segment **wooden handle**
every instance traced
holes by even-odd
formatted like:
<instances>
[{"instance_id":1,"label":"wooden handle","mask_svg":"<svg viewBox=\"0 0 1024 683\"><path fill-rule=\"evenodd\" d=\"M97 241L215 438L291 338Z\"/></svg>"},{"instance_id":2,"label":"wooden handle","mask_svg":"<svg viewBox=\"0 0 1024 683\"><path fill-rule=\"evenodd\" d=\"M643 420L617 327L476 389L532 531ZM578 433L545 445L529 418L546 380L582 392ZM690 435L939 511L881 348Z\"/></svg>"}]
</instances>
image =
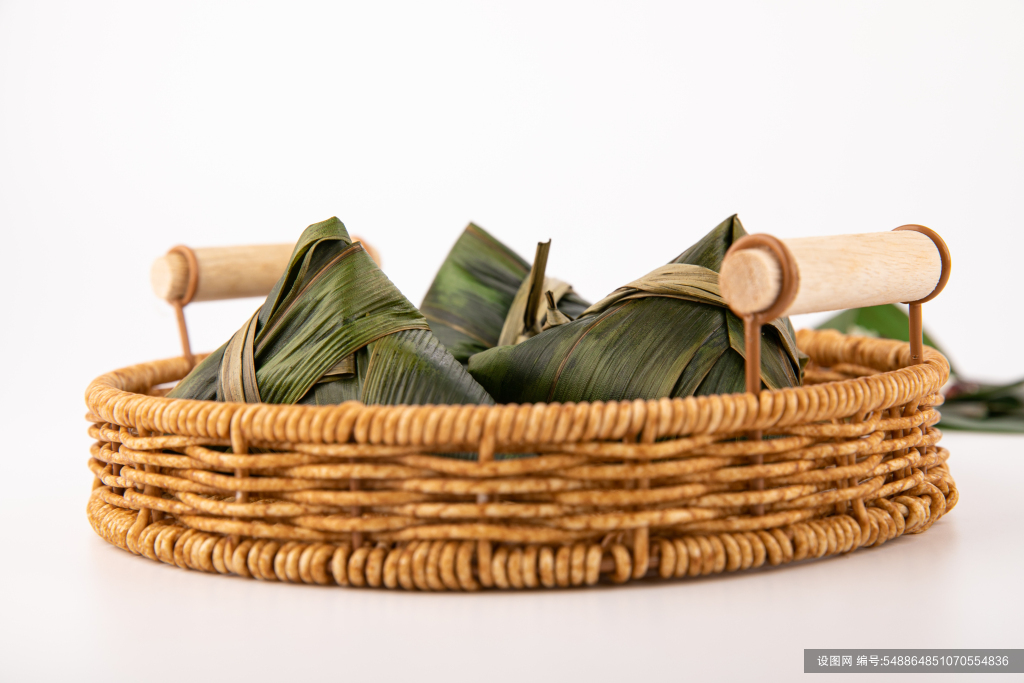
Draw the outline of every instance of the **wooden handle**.
<instances>
[{"instance_id":1,"label":"wooden handle","mask_svg":"<svg viewBox=\"0 0 1024 683\"><path fill-rule=\"evenodd\" d=\"M943 269L943 256L938 245L928 235L911 230L898 230L892 232L779 240L791 256L795 271L796 293L789 305L775 315L791 315L921 300L934 292L948 271ZM783 268L775 252L760 247L744 248L740 242L725 257L720 274L721 294L732 310L739 315L759 314L770 309L778 300L783 288Z\"/></svg>"},{"instance_id":2,"label":"wooden handle","mask_svg":"<svg viewBox=\"0 0 1024 683\"><path fill-rule=\"evenodd\" d=\"M249 297L265 297L284 273L295 244L275 244L226 247L212 247L191 249L197 269L197 280L194 294L188 301L207 301ZM190 261L183 252L173 251L155 260L151 269L151 284L157 296L169 302L181 301L186 295L190 279ZM379 255L368 243L354 236L352 241L361 241L368 254L380 265Z\"/></svg>"}]
</instances>

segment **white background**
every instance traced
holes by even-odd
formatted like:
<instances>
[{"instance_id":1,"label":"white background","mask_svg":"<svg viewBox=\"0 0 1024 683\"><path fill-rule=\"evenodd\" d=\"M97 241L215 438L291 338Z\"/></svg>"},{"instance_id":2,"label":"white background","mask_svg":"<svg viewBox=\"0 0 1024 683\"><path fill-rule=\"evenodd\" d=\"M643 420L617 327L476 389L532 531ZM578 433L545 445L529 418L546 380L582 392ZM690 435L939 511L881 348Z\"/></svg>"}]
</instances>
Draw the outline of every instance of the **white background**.
<instances>
[{"instance_id":1,"label":"white background","mask_svg":"<svg viewBox=\"0 0 1024 683\"><path fill-rule=\"evenodd\" d=\"M734 211L750 231L789 236L885 231L907 222L928 225L944 236L953 254L953 276L943 296L925 307L925 322L968 377L1006 380L1024 375L1019 305L1024 165L1024 5L1018 2L678 3L57 3L0 1L0 208L4 386L0 399L6 447L2 507L5 541L0 549L0 679L11 680L190 679L360 673L362 679L656 678L670 680L746 671L781 680L798 675L803 647L1022 647L1021 514L1012 480L1024 476L1016 437L949 437L954 473L963 488L962 507L927 534L843 558L756 575L614 590L509 596L414 596L276 586L183 573L112 550L91 533L83 515L89 484L82 393L91 378L113 368L178 353L173 315L148 289L148 265L175 243L197 246L293 241L307 224L335 215L382 251L385 272L415 304L463 226L473 219L528 258L536 241L554 238L549 270L592 301L670 259ZM188 311L196 349L215 348L243 322L258 301L192 305Z\"/></svg>"}]
</instances>

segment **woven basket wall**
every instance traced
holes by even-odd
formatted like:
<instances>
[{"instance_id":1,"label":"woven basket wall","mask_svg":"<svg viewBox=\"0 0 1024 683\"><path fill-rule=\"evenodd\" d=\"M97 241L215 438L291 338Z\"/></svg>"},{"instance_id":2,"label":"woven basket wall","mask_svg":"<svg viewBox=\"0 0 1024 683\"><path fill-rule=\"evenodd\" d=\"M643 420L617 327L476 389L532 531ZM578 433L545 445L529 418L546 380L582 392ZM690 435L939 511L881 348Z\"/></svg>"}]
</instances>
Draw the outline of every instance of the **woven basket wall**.
<instances>
[{"instance_id":1,"label":"woven basket wall","mask_svg":"<svg viewBox=\"0 0 1024 683\"><path fill-rule=\"evenodd\" d=\"M183 359L156 361L109 373L92 382L86 393L93 443L89 467L96 476L87 514L96 533L119 548L179 567L267 580L429 590L574 586L651 577L688 577L785 563L847 552L925 530L955 505L958 495L934 426L949 365L939 353L926 348L924 364L910 366L907 344L803 330L797 342L811 358L804 387L775 392L629 402L484 406L367 406L355 403L329 407L238 404L166 399L158 386L179 379L189 370ZM764 441L742 441L744 432L760 429ZM476 454L476 460L443 457L442 453Z\"/></svg>"}]
</instances>

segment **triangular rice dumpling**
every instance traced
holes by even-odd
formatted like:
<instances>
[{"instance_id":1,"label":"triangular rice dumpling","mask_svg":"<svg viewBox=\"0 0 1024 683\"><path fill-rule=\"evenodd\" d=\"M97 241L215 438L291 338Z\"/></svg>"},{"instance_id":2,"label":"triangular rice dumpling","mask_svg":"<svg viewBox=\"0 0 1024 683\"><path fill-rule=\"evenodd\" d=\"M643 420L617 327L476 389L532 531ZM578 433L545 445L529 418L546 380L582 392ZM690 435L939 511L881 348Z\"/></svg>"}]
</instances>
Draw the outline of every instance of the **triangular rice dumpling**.
<instances>
[{"instance_id":1,"label":"triangular rice dumpling","mask_svg":"<svg viewBox=\"0 0 1024 683\"><path fill-rule=\"evenodd\" d=\"M343 224L335 217L308 227L300 238L283 275L260 308L228 342L201 363L169 393L170 397L244 402L334 404L347 400L360 400L368 404L492 404L493 400L432 334L423 315L399 292L357 241L353 244Z\"/></svg>"},{"instance_id":2,"label":"triangular rice dumpling","mask_svg":"<svg viewBox=\"0 0 1024 683\"><path fill-rule=\"evenodd\" d=\"M544 277L544 268L532 269L529 263L477 225L471 223L462 233L436 275L420 308L429 323L431 330L459 362L466 363L471 355L499 345L503 337L511 337L506 343L514 343L520 334L516 328L526 308L531 278L536 281L534 289L541 288L541 297L548 290L552 291L558 310L571 319L579 315L590 305L575 293L567 283ZM546 307L542 298L538 317L543 325ZM516 303L522 303L522 309L512 310Z\"/></svg>"},{"instance_id":3,"label":"triangular rice dumpling","mask_svg":"<svg viewBox=\"0 0 1024 683\"><path fill-rule=\"evenodd\" d=\"M718 272L726 252L735 240L746 234L738 218L733 215L670 263L621 288L582 313L577 319L551 328L515 346L502 346L474 355L469 362L470 373L501 403L513 403L648 399L741 392L745 389L743 323L725 305L718 288ZM796 347L794 330L785 317L763 327L761 380L770 389L799 385L805 357Z\"/></svg>"}]
</instances>

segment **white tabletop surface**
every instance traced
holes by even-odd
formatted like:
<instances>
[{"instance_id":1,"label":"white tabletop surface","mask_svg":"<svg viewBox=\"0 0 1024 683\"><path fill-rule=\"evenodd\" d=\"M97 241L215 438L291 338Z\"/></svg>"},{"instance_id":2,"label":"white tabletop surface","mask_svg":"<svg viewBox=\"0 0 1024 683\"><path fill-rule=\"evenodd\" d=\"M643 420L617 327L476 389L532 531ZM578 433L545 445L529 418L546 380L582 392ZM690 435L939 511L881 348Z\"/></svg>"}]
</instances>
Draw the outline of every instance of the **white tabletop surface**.
<instances>
[{"instance_id":1,"label":"white tabletop surface","mask_svg":"<svg viewBox=\"0 0 1024 683\"><path fill-rule=\"evenodd\" d=\"M651 581L619 587L470 594L432 594L300 586L202 574L150 561L109 546L92 532L84 515L91 477L85 467L86 438L65 438L59 447L80 451L82 467L53 487L40 478L38 489L6 490L0 501L6 547L0 569L0 584L16 589L6 592L0 626L0 680L107 681L117 678L148 681L279 680L569 681L788 680L801 676L803 648L983 648L1020 647L1024 608L1021 483L1024 478L1024 438L949 432L942 441L951 451L951 469L962 495L958 507L924 534L903 537L878 548L771 569L674 582Z\"/></svg>"}]
</instances>

